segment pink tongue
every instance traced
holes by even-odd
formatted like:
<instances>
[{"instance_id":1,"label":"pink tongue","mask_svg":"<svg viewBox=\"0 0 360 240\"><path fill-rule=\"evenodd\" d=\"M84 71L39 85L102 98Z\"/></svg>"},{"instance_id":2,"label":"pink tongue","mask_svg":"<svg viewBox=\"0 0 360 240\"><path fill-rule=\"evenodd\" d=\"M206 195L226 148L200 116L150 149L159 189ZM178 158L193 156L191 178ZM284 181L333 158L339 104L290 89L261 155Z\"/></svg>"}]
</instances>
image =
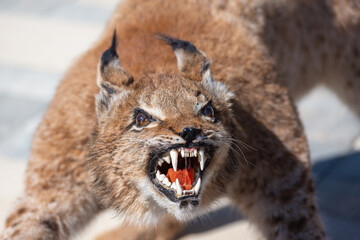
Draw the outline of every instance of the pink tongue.
<instances>
[{"instance_id":1,"label":"pink tongue","mask_svg":"<svg viewBox=\"0 0 360 240\"><path fill-rule=\"evenodd\" d=\"M179 169L175 172L173 168L170 168L166 176L173 184L178 178L181 187L185 190L191 190L194 179L194 172L193 168L181 169Z\"/></svg>"}]
</instances>

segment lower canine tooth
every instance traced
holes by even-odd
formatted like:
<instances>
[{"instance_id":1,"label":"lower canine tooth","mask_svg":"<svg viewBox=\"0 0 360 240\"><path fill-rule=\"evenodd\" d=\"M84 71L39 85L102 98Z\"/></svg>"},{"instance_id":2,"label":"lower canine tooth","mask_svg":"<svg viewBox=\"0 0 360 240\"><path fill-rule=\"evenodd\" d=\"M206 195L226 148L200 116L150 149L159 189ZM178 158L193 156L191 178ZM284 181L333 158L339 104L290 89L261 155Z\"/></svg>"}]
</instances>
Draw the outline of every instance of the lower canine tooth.
<instances>
[{"instance_id":1,"label":"lower canine tooth","mask_svg":"<svg viewBox=\"0 0 360 240\"><path fill-rule=\"evenodd\" d=\"M193 189L195 192L195 194L199 194L198 193L200 189L201 183L201 178L199 178L196 184Z\"/></svg>"},{"instance_id":2,"label":"lower canine tooth","mask_svg":"<svg viewBox=\"0 0 360 240\"><path fill-rule=\"evenodd\" d=\"M176 179L176 187L177 195L182 195L182 192L183 190L179 183L179 181L180 180Z\"/></svg>"},{"instance_id":3,"label":"lower canine tooth","mask_svg":"<svg viewBox=\"0 0 360 240\"><path fill-rule=\"evenodd\" d=\"M156 177L159 181L160 179L160 173L158 169L156 173Z\"/></svg>"}]
</instances>

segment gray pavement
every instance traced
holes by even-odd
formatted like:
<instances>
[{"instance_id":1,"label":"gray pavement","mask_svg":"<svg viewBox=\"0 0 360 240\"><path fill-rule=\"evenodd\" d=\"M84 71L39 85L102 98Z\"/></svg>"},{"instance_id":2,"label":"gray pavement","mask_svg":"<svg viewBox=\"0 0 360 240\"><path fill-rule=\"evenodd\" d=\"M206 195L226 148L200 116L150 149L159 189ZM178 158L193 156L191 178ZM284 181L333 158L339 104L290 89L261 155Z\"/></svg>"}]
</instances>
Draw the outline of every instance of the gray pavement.
<instances>
[{"instance_id":1,"label":"gray pavement","mask_svg":"<svg viewBox=\"0 0 360 240\"><path fill-rule=\"evenodd\" d=\"M329 239L360 240L360 152L354 152L344 155L328 159L316 163L313 167L313 173L316 187L318 204L329 238Z\"/></svg>"},{"instance_id":2,"label":"gray pavement","mask_svg":"<svg viewBox=\"0 0 360 240\"><path fill-rule=\"evenodd\" d=\"M48 105L63 74L71 63L95 41L101 33L103 27L118 1L114 0L0 0L0 161L0 180L13 179L11 187L1 188L0 199L0 222L4 219L6 213L21 190L21 181L30 147L33 133ZM352 142L360 132L360 122L335 96L324 88L318 88L299 102L299 112L304 124L310 146L319 205L330 239L339 240L355 240L360 238L360 154L352 152ZM192 239L185 235L196 234L194 239L212 239L223 231L233 236L237 229L245 229L249 226L228 224L241 219L240 215L228 208L224 208L201 221L196 219L198 228L188 228L184 234L183 239ZM115 226L105 221L95 221L94 225L101 229L104 225ZM84 234L77 239L89 239L90 233ZM222 225L221 231L214 229ZM112 219L111 214L105 216ZM206 234L211 229L211 234Z\"/></svg>"}]
</instances>

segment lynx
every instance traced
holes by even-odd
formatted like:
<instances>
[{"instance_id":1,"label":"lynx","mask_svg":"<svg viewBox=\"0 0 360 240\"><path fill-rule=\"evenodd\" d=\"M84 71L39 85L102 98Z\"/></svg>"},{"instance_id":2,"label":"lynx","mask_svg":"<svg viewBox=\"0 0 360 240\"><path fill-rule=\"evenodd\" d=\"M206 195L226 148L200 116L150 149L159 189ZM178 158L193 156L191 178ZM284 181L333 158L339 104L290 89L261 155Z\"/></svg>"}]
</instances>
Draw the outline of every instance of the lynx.
<instances>
[{"instance_id":1,"label":"lynx","mask_svg":"<svg viewBox=\"0 0 360 240\"><path fill-rule=\"evenodd\" d=\"M135 227L130 229L124 227L107 235L104 239L173 239L188 220L206 212L218 199L227 198L259 229L265 239L327 239L317 212L310 170L309 152L305 135L294 102L318 84L324 84L335 91L359 115L360 64L359 27L360 7L358 1L302 0L216 1L126 0L119 5L98 42L73 65L63 79L51 104L35 134L27 170L24 195L8 218L1 239L69 239L103 209L112 208Z\"/></svg>"}]
</instances>

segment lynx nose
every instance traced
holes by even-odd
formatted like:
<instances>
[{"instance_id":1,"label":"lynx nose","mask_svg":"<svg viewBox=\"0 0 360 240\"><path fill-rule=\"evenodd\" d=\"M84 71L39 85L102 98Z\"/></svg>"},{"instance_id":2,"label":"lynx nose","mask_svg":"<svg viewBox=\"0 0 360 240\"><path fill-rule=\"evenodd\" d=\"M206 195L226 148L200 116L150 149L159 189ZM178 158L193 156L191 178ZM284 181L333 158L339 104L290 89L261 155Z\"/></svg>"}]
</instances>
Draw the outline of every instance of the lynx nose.
<instances>
[{"instance_id":1,"label":"lynx nose","mask_svg":"<svg viewBox=\"0 0 360 240\"><path fill-rule=\"evenodd\" d=\"M201 131L201 129L199 129L191 127L187 127L183 129L183 130L180 134L181 137L185 140L187 141L185 142L189 142L193 141L196 137Z\"/></svg>"}]
</instances>

